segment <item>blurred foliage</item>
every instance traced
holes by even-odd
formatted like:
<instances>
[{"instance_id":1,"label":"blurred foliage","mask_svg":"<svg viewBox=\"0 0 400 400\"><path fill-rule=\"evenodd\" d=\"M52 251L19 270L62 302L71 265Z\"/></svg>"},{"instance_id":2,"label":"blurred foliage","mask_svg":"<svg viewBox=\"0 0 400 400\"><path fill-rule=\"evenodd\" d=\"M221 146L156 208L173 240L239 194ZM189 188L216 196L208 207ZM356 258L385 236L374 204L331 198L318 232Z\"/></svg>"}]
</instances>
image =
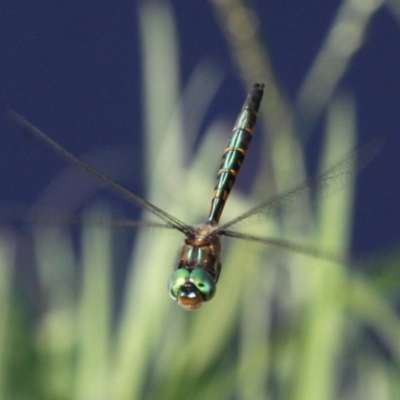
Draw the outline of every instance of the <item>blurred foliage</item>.
<instances>
[{"instance_id":1,"label":"blurred foliage","mask_svg":"<svg viewBox=\"0 0 400 400\"><path fill-rule=\"evenodd\" d=\"M26 310L27 296L20 296L18 275L24 247L17 245L25 232L3 228L0 244L0 399L81 400L138 399L316 399L398 399L400 394L400 320L395 308L399 280L398 247L362 263L370 268L371 274L365 276L345 266L303 255L236 241L224 240L223 269L216 298L196 313L186 313L166 298L166 281L175 261L180 238L144 229L136 235L122 294L116 292L117 280L112 271L116 248L115 234L110 227L90 224L82 227L81 242L77 246L68 227L35 227L33 232L34 256L40 292ZM353 56L362 45L362 38L369 21L379 7L378 2L344 1L295 103L291 104L282 94L258 29L261 19L245 2L213 0L211 3L246 88L256 81L265 83L267 88L256 133L263 136L262 162L255 178L254 190L246 194L232 193L224 217L226 221L247 210L270 193L284 190L305 179L304 150L296 131L300 126L306 134L322 115L327 120L320 170L326 169L356 143L354 106L351 96L336 96L335 90ZM180 87L178 37L173 13L167 2L147 1L139 6L143 63L147 198L185 221L201 220L204 200L210 196L216 166L227 138L225 125L218 121L210 126L195 151L194 145L198 132L183 133L183 122L187 105L194 109L192 126L197 127L221 80L219 72L206 64L200 65L184 88ZM250 228L252 233L312 244L317 248L334 250L345 257L349 249L354 184L349 186L328 198L308 199L300 211ZM87 218L108 216L108 210L95 208ZM339 55L340 67L332 71L330 61Z\"/></svg>"}]
</instances>

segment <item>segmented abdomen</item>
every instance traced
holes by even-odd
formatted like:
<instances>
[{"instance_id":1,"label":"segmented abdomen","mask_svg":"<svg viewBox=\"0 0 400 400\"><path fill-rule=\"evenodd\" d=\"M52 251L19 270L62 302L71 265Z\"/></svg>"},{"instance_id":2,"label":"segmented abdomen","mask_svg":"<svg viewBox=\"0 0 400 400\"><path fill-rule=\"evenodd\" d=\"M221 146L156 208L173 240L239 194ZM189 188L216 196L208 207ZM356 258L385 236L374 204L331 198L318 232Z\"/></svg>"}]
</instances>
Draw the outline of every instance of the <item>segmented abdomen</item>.
<instances>
[{"instance_id":1,"label":"segmented abdomen","mask_svg":"<svg viewBox=\"0 0 400 400\"><path fill-rule=\"evenodd\" d=\"M249 145L252 138L253 131L256 121L259 108L263 94L264 84L255 84L248 95L234 126L232 136L227 146L224 151L216 181L208 220L218 223L225 204L244 159Z\"/></svg>"}]
</instances>

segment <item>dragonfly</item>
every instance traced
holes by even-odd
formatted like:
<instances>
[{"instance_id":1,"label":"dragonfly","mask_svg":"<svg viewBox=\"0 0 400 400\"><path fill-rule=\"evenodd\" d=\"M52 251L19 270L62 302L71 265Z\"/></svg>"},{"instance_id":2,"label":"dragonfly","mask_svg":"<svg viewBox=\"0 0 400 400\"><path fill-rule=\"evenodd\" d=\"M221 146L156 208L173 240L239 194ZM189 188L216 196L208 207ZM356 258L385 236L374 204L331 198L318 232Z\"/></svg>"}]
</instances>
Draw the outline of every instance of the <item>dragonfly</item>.
<instances>
[{"instance_id":1,"label":"dragonfly","mask_svg":"<svg viewBox=\"0 0 400 400\"><path fill-rule=\"evenodd\" d=\"M210 211L205 222L198 225L189 225L126 188L91 166L82 161L13 110L8 110L8 115L24 132L33 137L63 158L93 177L128 201L150 212L164 222L158 223L137 224L140 226L156 226L174 229L181 232L185 237L179 255L178 266L168 279L168 290L170 297L186 310L196 310L205 302L209 301L216 295L216 287L221 271L221 240L223 236L270 245L279 246L286 249L341 263L344 261L335 255L312 247L308 247L280 239L255 236L241 233L231 229L254 215L264 214L269 215L314 189L321 193L328 192L333 186L335 190L347 183L353 175L369 163L379 150L383 143L378 140L372 141L363 147L352 151L342 160L315 178L306 181L283 193L273 196L226 223L219 225L222 212L243 162L251 141L264 91L264 84L254 84L251 89L236 120L230 140L223 153L211 201Z\"/></svg>"}]
</instances>

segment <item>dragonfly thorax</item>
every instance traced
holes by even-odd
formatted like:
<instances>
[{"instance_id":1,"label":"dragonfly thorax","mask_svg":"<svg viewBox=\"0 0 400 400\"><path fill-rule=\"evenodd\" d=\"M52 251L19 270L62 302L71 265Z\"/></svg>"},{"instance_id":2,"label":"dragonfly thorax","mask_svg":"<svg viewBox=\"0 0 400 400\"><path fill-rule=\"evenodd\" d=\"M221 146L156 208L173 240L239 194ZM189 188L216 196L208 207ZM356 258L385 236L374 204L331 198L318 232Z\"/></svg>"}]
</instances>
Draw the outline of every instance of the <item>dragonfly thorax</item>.
<instances>
[{"instance_id":1,"label":"dragonfly thorax","mask_svg":"<svg viewBox=\"0 0 400 400\"><path fill-rule=\"evenodd\" d=\"M178 268L187 268L191 269L196 268L202 268L218 279L219 270L216 265L219 263L220 249L220 236L217 234L213 234L213 232L216 228L216 226L208 222L197 227L186 237L180 253L180 259Z\"/></svg>"}]
</instances>

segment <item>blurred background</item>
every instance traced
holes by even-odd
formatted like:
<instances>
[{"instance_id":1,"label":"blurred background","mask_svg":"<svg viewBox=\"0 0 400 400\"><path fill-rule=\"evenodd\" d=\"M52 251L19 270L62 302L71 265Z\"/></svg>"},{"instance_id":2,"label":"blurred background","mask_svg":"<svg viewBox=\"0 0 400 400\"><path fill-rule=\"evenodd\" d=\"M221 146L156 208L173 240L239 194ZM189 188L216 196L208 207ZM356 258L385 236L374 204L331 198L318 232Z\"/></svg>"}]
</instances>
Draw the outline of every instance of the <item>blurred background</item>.
<instances>
[{"instance_id":1,"label":"blurred background","mask_svg":"<svg viewBox=\"0 0 400 400\"><path fill-rule=\"evenodd\" d=\"M127 187L190 225L206 219L217 167L235 119L253 82L264 82L266 87L254 140L221 221L226 222L277 192L282 192L343 159L350 150L379 137L388 142L367 167L341 190L332 189L299 199L302 203L275 220L244 222L246 233L277 237L333 253L350 260L345 266L267 246L225 240L222 258L223 269L215 299L195 313L182 311L167 297L166 282L176 264L181 235L154 229L116 229L103 222L112 218L151 219L136 206L125 202L18 130L7 118L1 117L0 198L0 399L185 399L395 399L399 398L400 324L398 315L399 263L399 147L400 1L361 0L306 2L211 0L206 2L150 1L106 2L8 2L1 5L0 101L2 109L12 108L66 148ZM42 224L59 216L79 216L87 225Z\"/></svg>"}]
</instances>

